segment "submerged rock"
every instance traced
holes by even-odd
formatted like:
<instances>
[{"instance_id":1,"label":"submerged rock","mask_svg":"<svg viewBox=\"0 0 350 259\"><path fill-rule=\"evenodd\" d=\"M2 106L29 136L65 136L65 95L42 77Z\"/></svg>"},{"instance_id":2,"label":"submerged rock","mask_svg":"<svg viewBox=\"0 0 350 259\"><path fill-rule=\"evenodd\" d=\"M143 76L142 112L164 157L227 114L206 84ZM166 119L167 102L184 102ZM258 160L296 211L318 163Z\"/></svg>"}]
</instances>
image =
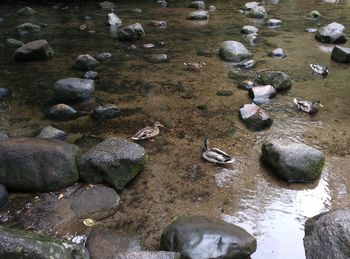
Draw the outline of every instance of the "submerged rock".
<instances>
[{"instance_id":1,"label":"submerged rock","mask_svg":"<svg viewBox=\"0 0 350 259\"><path fill-rule=\"evenodd\" d=\"M122 232L109 229L101 225L94 227L90 233L86 242L86 246L89 251L91 258L110 258L108 257L117 258L117 254L125 252L133 251L135 252L145 250L139 238L135 235L129 234L127 235Z\"/></svg>"},{"instance_id":2,"label":"submerged rock","mask_svg":"<svg viewBox=\"0 0 350 259\"><path fill-rule=\"evenodd\" d=\"M112 104L105 104L94 109L93 114L94 117L98 120L104 120L113 118L119 116L121 112L119 108L116 105Z\"/></svg>"},{"instance_id":3,"label":"submerged rock","mask_svg":"<svg viewBox=\"0 0 350 259\"><path fill-rule=\"evenodd\" d=\"M242 43L235 41L224 41L220 46L219 54L224 60L229 61L236 62L240 62L246 59L249 59L252 55L246 48Z\"/></svg>"},{"instance_id":4,"label":"submerged rock","mask_svg":"<svg viewBox=\"0 0 350 259\"><path fill-rule=\"evenodd\" d=\"M306 144L295 143L288 140L278 140L266 141L262 147L262 162L271 168L273 173L279 177L289 182L314 182L319 176L323 167L325 158L322 152L312 147L305 145Z\"/></svg>"},{"instance_id":5,"label":"submerged rock","mask_svg":"<svg viewBox=\"0 0 350 259\"><path fill-rule=\"evenodd\" d=\"M112 9L116 8L116 5L113 3L109 1L103 1L105 2L100 2L100 7L103 9Z\"/></svg>"},{"instance_id":6,"label":"submerged rock","mask_svg":"<svg viewBox=\"0 0 350 259\"><path fill-rule=\"evenodd\" d=\"M95 58L88 54L83 54L85 55L80 55L77 57L73 66L74 69L86 71L91 70L99 66L100 64L100 62L95 59Z\"/></svg>"},{"instance_id":7,"label":"submerged rock","mask_svg":"<svg viewBox=\"0 0 350 259\"><path fill-rule=\"evenodd\" d=\"M112 12L113 13L108 13L107 16L107 24L113 26L117 25L117 26L122 24L122 22L120 18L114 13Z\"/></svg>"},{"instance_id":8,"label":"submerged rock","mask_svg":"<svg viewBox=\"0 0 350 259\"><path fill-rule=\"evenodd\" d=\"M153 63L163 63L167 61L167 55L165 54L151 54L146 56L145 55L145 59L150 62Z\"/></svg>"},{"instance_id":9,"label":"submerged rock","mask_svg":"<svg viewBox=\"0 0 350 259\"><path fill-rule=\"evenodd\" d=\"M0 210L2 210L8 203L8 193L4 185L0 184ZM1 235L0 238L1 240Z\"/></svg>"},{"instance_id":10,"label":"submerged rock","mask_svg":"<svg viewBox=\"0 0 350 259\"><path fill-rule=\"evenodd\" d=\"M233 92L229 90L217 90L217 91L216 95L219 96L229 96L233 95Z\"/></svg>"},{"instance_id":11,"label":"submerged rock","mask_svg":"<svg viewBox=\"0 0 350 259\"><path fill-rule=\"evenodd\" d=\"M340 63L350 63L350 48L347 48L339 46L335 46L332 51L331 57L332 59L333 60Z\"/></svg>"},{"instance_id":12,"label":"submerged rock","mask_svg":"<svg viewBox=\"0 0 350 259\"><path fill-rule=\"evenodd\" d=\"M42 129L36 137L39 138L52 139L56 139L63 140L67 135L67 133L63 131L58 129L51 126L47 126Z\"/></svg>"},{"instance_id":13,"label":"submerged rock","mask_svg":"<svg viewBox=\"0 0 350 259\"><path fill-rule=\"evenodd\" d=\"M16 25L16 29L15 29L18 34L23 35L27 34L41 31L41 27L38 25L33 24L29 23L24 23L17 26Z\"/></svg>"},{"instance_id":14,"label":"submerged rock","mask_svg":"<svg viewBox=\"0 0 350 259\"><path fill-rule=\"evenodd\" d=\"M115 214L118 208L120 198L114 189L106 187L102 185L100 186L96 186L92 188L84 190L75 197L72 203L71 207L74 212L78 218L83 219L88 218L96 220L100 220L106 218Z\"/></svg>"},{"instance_id":15,"label":"submerged rock","mask_svg":"<svg viewBox=\"0 0 350 259\"><path fill-rule=\"evenodd\" d=\"M193 1L189 6L190 8L205 9L205 5L204 1Z\"/></svg>"},{"instance_id":16,"label":"submerged rock","mask_svg":"<svg viewBox=\"0 0 350 259\"><path fill-rule=\"evenodd\" d=\"M327 258L348 259L350 254L350 248L348 244L350 243L350 208L348 205L347 207L322 213L308 219L305 224L305 229L304 244L306 257L312 259Z\"/></svg>"},{"instance_id":17,"label":"submerged rock","mask_svg":"<svg viewBox=\"0 0 350 259\"><path fill-rule=\"evenodd\" d=\"M283 49L281 48L277 48L275 49L269 53L269 56L276 58L282 58L286 57L286 55Z\"/></svg>"},{"instance_id":18,"label":"submerged rock","mask_svg":"<svg viewBox=\"0 0 350 259\"><path fill-rule=\"evenodd\" d=\"M256 6L252 7L249 11L248 16L252 18L261 19L266 18L267 14L267 13L264 7L262 6Z\"/></svg>"},{"instance_id":19,"label":"submerged rock","mask_svg":"<svg viewBox=\"0 0 350 259\"><path fill-rule=\"evenodd\" d=\"M53 119L60 120L69 120L73 119L77 117L78 113L74 108L68 105L64 104L57 104L50 108L50 109L48 113L48 116Z\"/></svg>"},{"instance_id":20,"label":"submerged rock","mask_svg":"<svg viewBox=\"0 0 350 259\"><path fill-rule=\"evenodd\" d=\"M315 38L319 41L323 43L329 43L336 44L345 43L347 40L345 34L344 35L345 30L345 26L341 24L334 22L332 23L327 25L327 26L319 28L319 29L315 35Z\"/></svg>"},{"instance_id":21,"label":"submerged rock","mask_svg":"<svg viewBox=\"0 0 350 259\"><path fill-rule=\"evenodd\" d=\"M197 10L199 11L194 11L189 13L187 17L187 20L207 20L209 19L209 15L207 11L201 10Z\"/></svg>"},{"instance_id":22,"label":"submerged rock","mask_svg":"<svg viewBox=\"0 0 350 259\"><path fill-rule=\"evenodd\" d=\"M251 25L246 25L241 28L241 33L243 34L247 34L256 33L260 30L256 27Z\"/></svg>"},{"instance_id":23,"label":"submerged rock","mask_svg":"<svg viewBox=\"0 0 350 259\"><path fill-rule=\"evenodd\" d=\"M202 216L180 216L171 222L164 230L161 237L161 242L160 246L161 250L179 252L183 258L195 259L204 258L247 258L256 251L256 239L243 229L235 225L227 223L221 220Z\"/></svg>"},{"instance_id":24,"label":"submerged rock","mask_svg":"<svg viewBox=\"0 0 350 259\"><path fill-rule=\"evenodd\" d=\"M128 26L122 28L118 31L118 35L117 36L119 40L132 41L140 40L144 38L145 37L145 33L141 24L139 23L135 23Z\"/></svg>"},{"instance_id":25,"label":"submerged rock","mask_svg":"<svg viewBox=\"0 0 350 259\"><path fill-rule=\"evenodd\" d=\"M18 48L24 45L25 44L21 41L17 40L13 38L7 38L6 41L6 43L8 46Z\"/></svg>"},{"instance_id":26,"label":"submerged rock","mask_svg":"<svg viewBox=\"0 0 350 259\"><path fill-rule=\"evenodd\" d=\"M54 85L54 98L61 101L78 101L85 100L91 97L94 91L95 87L95 85L94 80L89 79L73 78L67 78L56 81Z\"/></svg>"},{"instance_id":27,"label":"submerged rock","mask_svg":"<svg viewBox=\"0 0 350 259\"><path fill-rule=\"evenodd\" d=\"M17 11L18 16L19 15L28 16L36 14L36 12L33 8L29 7L25 7Z\"/></svg>"},{"instance_id":28,"label":"submerged rock","mask_svg":"<svg viewBox=\"0 0 350 259\"><path fill-rule=\"evenodd\" d=\"M32 41L16 49L13 55L14 60L17 61L30 61L45 60L49 59L53 57L54 53L53 49L50 47L49 43L45 40L35 40L37 41Z\"/></svg>"},{"instance_id":29,"label":"submerged rock","mask_svg":"<svg viewBox=\"0 0 350 259\"><path fill-rule=\"evenodd\" d=\"M281 91L290 89L292 85L292 82L289 76L283 72L279 71L273 71L265 70L267 71L258 72L255 77L256 81L260 84L271 85L278 91Z\"/></svg>"},{"instance_id":30,"label":"submerged rock","mask_svg":"<svg viewBox=\"0 0 350 259\"><path fill-rule=\"evenodd\" d=\"M264 85L260 86L256 86L248 89L248 92L251 98L253 99L254 103L259 104L268 103L270 99L274 98L276 96L277 92L275 88L273 86L269 85Z\"/></svg>"},{"instance_id":31,"label":"submerged rock","mask_svg":"<svg viewBox=\"0 0 350 259\"><path fill-rule=\"evenodd\" d=\"M123 139L111 138L102 142L81 156L79 163L80 178L89 183L107 183L117 190L122 190L126 184L134 178L139 173L143 170L148 160L147 154L144 148L137 144Z\"/></svg>"},{"instance_id":32,"label":"submerged rock","mask_svg":"<svg viewBox=\"0 0 350 259\"><path fill-rule=\"evenodd\" d=\"M35 138L9 138L4 140L0 141L0 182L6 186L10 190L18 191L41 192L47 192L59 190L69 186L76 182L79 178L76 163L80 153L79 148L75 145L69 144L58 140Z\"/></svg>"},{"instance_id":33,"label":"submerged rock","mask_svg":"<svg viewBox=\"0 0 350 259\"><path fill-rule=\"evenodd\" d=\"M113 53L106 52L104 53L102 53L98 55L96 59L100 62L105 63L103 62L107 62L111 60L113 55L111 54Z\"/></svg>"},{"instance_id":34,"label":"submerged rock","mask_svg":"<svg viewBox=\"0 0 350 259\"><path fill-rule=\"evenodd\" d=\"M240 117L247 126L249 128L253 130L262 130L272 125L273 121L270 117L266 112L266 111L261 108L255 104L246 104L241 108L240 109Z\"/></svg>"},{"instance_id":35,"label":"submerged rock","mask_svg":"<svg viewBox=\"0 0 350 259\"><path fill-rule=\"evenodd\" d=\"M87 250L84 246L75 244L69 241L58 239L54 237L44 236L33 232L7 228L3 226L0 226L0 257L3 258L69 258L89 259L89 254Z\"/></svg>"}]
</instances>

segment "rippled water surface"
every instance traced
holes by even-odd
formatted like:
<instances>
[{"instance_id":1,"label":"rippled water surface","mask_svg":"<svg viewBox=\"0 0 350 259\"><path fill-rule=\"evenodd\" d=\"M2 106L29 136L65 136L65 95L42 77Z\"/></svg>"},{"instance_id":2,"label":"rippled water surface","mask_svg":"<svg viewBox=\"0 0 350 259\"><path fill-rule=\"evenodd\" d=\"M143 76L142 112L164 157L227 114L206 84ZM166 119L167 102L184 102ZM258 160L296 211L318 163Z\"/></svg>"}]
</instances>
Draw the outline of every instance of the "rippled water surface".
<instances>
[{"instance_id":1,"label":"rippled water surface","mask_svg":"<svg viewBox=\"0 0 350 259\"><path fill-rule=\"evenodd\" d=\"M243 227L258 239L258 247L253 259L279 258L290 259L305 258L302 240L305 219L328 209L348 205L350 180L348 173L350 166L349 152L350 100L350 65L338 64L329 59L333 45L321 44L314 39L314 34L305 32L305 28L337 21L350 28L350 1L285 0L265 1L269 18L280 18L284 23L277 29L267 28L261 21L248 18L237 11L245 1L207 1L217 7L217 11L210 14L209 22L194 22L186 20L189 1L173 1L168 8L161 8L150 1L118 1L115 11L125 25L140 21L146 32L145 40L132 44L118 41L115 37L115 31L105 24L106 11L101 9L96 1L79 1L66 3L53 10L53 2L33 3L0 1L0 16L5 19L0 23L0 86L12 89L12 97L0 102L0 130L12 136L34 136L43 126L52 125L69 133L67 141L74 142L83 135L105 138L115 136L128 138L139 129L158 120L166 126L154 141L141 142L151 156L147 168L121 194L121 208L116 215L101 223L117 227L135 228L150 249L158 249L161 230L177 215L187 213L218 217ZM217 56L218 45L225 40L236 40L245 43L258 62L252 69L239 71L248 79L253 78L254 72L266 69L277 69L286 72L293 80L292 90L279 95L264 107L274 119L272 127L262 132L251 132L238 120L238 110L243 104L252 102L246 92L238 88L238 81L229 78L228 73L237 69ZM99 124L88 115L69 122L52 122L44 115L53 104L53 85L56 80L68 77L78 77L82 74L72 69L73 60L80 54L98 55L103 52L112 52L113 60L99 68L94 99L76 106L77 110L89 112L100 104L115 103L122 111L122 116ZM320 180L313 184L287 184L274 177L259 162L262 141L272 138L286 138L317 147L326 153L326 164ZM10 36L25 42L36 39L46 38L55 51L54 59L47 61L15 64L12 60L13 49L6 46L5 40ZM234 155L238 162L225 168L206 163L201 158L202 137L208 135L212 144ZM321 100L325 107L313 117L296 111L291 102L294 97ZM48 24L41 32L20 37L14 34L15 26L24 22ZM247 24L258 25L260 41L253 46L240 35L240 28ZM331 71L325 79L310 74L309 63L327 65ZM166 53L169 61L162 64L150 64L145 57L151 53ZM15 12L26 5L33 7L39 13L32 17L18 17ZM205 62L206 66L199 72L186 71L183 62ZM276 47L282 47L288 56L284 59L272 59L266 55ZM309 20L307 16L311 10L319 10L323 17L318 21ZM168 28L160 29L150 25L151 20L166 20ZM230 96L217 96L219 89L233 92ZM155 43L157 47L152 49L141 48L144 43ZM196 54L204 49L210 54L203 56ZM87 30L79 30L82 24L87 24ZM140 8L143 12L135 12L134 8ZM68 233L57 233L63 236Z\"/></svg>"}]
</instances>

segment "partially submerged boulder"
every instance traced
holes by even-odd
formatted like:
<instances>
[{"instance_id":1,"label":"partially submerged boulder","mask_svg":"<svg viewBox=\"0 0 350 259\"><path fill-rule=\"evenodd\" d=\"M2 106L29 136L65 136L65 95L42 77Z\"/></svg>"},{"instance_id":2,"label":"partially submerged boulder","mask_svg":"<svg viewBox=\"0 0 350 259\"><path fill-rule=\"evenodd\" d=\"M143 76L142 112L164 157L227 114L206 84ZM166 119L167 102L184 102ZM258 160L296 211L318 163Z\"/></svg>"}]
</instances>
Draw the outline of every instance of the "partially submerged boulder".
<instances>
[{"instance_id":1,"label":"partially submerged boulder","mask_svg":"<svg viewBox=\"0 0 350 259\"><path fill-rule=\"evenodd\" d=\"M207 11L202 10L198 10L196 11L190 12L187 17L188 20L207 20L209 19L209 15Z\"/></svg>"},{"instance_id":2,"label":"partially submerged boulder","mask_svg":"<svg viewBox=\"0 0 350 259\"><path fill-rule=\"evenodd\" d=\"M227 61L238 62L240 62L244 60L249 59L252 55L246 48L242 43L235 41L224 41L220 46L219 54L221 58L222 58Z\"/></svg>"},{"instance_id":3,"label":"partially submerged boulder","mask_svg":"<svg viewBox=\"0 0 350 259\"><path fill-rule=\"evenodd\" d=\"M247 258L256 251L256 239L243 229L235 225L227 223L223 220L200 216L180 216L171 222L164 230L161 237L161 242L160 246L161 250L179 252L183 258L195 259L204 258Z\"/></svg>"},{"instance_id":4,"label":"partially submerged boulder","mask_svg":"<svg viewBox=\"0 0 350 259\"><path fill-rule=\"evenodd\" d=\"M315 35L315 38L319 41L323 43L327 43L338 44L344 43L347 41L344 31L345 33L345 26L341 24L334 22L332 23L327 25L327 26L319 28L319 29Z\"/></svg>"},{"instance_id":5,"label":"partially submerged boulder","mask_svg":"<svg viewBox=\"0 0 350 259\"><path fill-rule=\"evenodd\" d=\"M16 49L13 55L14 60L17 61L30 61L45 60L50 59L54 55L54 51L46 40L37 40L28 43Z\"/></svg>"},{"instance_id":6,"label":"partially submerged boulder","mask_svg":"<svg viewBox=\"0 0 350 259\"><path fill-rule=\"evenodd\" d=\"M129 25L118 30L117 38L120 40L129 41L134 41L143 39L145 37L145 33L143 28L141 24L139 23L135 23L130 25Z\"/></svg>"},{"instance_id":7,"label":"partially submerged boulder","mask_svg":"<svg viewBox=\"0 0 350 259\"><path fill-rule=\"evenodd\" d=\"M255 77L255 80L260 84L268 85L272 85L278 92L280 91L287 90L291 88L292 84L291 78L285 73L280 71L275 71L265 70L267 71L262 71L257 73Z\"/></svg>"},{"instance_id":8,"label":"partially submerged boulder","mask_svg":"<svg viewBox=\"0 0 350 259\"><path fill-rule=\"evenodd\" d=\"M102 142L81 156L79 163L79 167L80 177L85 181L89 183L106 183L108 184L117 190L122 190L127 183L143 170L147 162L148 157L145 149L136 143L127 140L116 138L111 138Z\"/></svg>"},{"instance_id":9,"label":"partially submerged boulder","mask_svg":"<svg viewBox=\"0 0 350 259\"><path fill-rule=\"evenodd\" d=\"M73 78L67 78L56 81L54 85L54 98L60 101L73 101L71 102L85 100L91 97L94 91L95 87L95 85L94 80L89 79Z\"/></svg>"},{"instance_id":10,"label":"partially submerged boulder","mask_svg":"<svg viewBox=\"0 0 350 259\"><path fill-rule=\"evenodd\" d=\"M18 191L41 192L47 192L59 190L69 186L76 182L79 179L76 162L79 157L80 151L76 145L69 144L58 140L34 138L9 138L4 140L0 141L0 182L6 186L10 190Z\"/></svg>"},{"instance_id":11,"label":"partially submerged boulder","mask_svg":"<svg viewBox=\"0 0 350 259\"><path fill-rule=\"evenodd\" d=\"M249 128L253 130L262 130L272 125L273 120L271 118L267 113L267 112L255 104L246 104L241 108L240 109L240 117L247 126Z\"/></svg>"},{"instance_id":12,"label":"partially submerged boulder","mask_svg":"<svg viewBox=\"0 0 350 259\"><path fill-rule=\"evenodd\" d=\"M77 117L79 112L72 107L68 105L61 103L53 106L52 106L48 112L48 117L55 120L60 120L64 121L73 119Z\"/></svg>"},{"instance_id":13,"label":"partially submerged boulder","mask_svg":"<svg viewBox=\"0 0 350 259\"><path fill-rule=\"evenodd\" d=\"M74 64L73 67L74 68L78 70L88 71L100 66L100 62L95 59L95 58L88 54L83 54L85 55L79 55L76 59Z\"/></svg>"},{"instance_id":14,"label":"partially submerged boulder","mask_svg":"<svg viewBox=\"0 0 350 259\"><path fill-rule=\"evenodd\" d=\"M251 98L253 99L254 103L259 104L268 103L270 99L274 98L276 96L277 92L275 88L273 86L269 85L262 85L260 86L255 86L251 88L248 89L248 92Z\"/></svg>"},{"instance_id":15,"label":"partially submerged boulder","mask_svg":"<svg viewBox=\"0 0 350 259\"><path fill-rule=\"evenodd\" d=\"M350 63L350 48L343 47L339 46L335 46L332 51L331 56L332 60L333 60L340 63Z\"/></svg>"},{"instance_id":16,"label":"partially submerged boulder","mask_svg":"<svg viewBox=\"0 0 350 259\"><path fill-rule=\"evenodd\" d=\"M319 176L323 167L325 158L324 154L319 150L310 146L304 145L306 144L295 143L288 140L277 140L266 141L262 146L262 154L261 158L262 162L271 168L274 174L283 179L289 182L314 182Z\"/></svg>"},{"instance_id":17,"label":"partially submerged boulder","mask_svg":"<svg viewBox=\"0 0 350 259\"><path fill-rule=\"evenodd\" d=\"M310 259L330 258L343 259L348 259L350 254L350 246L348 245L350 242L350 208L348 205L347 207L322 213L308 219L305 224L305 229L304 244L306 257Z\"/></svg>"}]
</instances>

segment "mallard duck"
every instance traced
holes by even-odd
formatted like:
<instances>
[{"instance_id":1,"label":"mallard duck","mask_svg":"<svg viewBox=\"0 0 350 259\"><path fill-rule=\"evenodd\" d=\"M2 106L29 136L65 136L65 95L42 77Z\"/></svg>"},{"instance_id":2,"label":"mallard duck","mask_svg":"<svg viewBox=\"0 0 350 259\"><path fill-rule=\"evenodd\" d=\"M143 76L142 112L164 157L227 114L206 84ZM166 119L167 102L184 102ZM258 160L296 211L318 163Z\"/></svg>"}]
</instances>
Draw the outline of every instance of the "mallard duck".
<instances>
[{"instance_id":1,"label":"mallard duck","mask_svg":"<svg viewBox=\"0 0 350 259\"><path fill-rule=\"evenodd\" d=\"M319 100L314 100L310 101L302 100L298 98L295 98L294 101L295 105L296 103L297 108L307 113L312 114L316 113L318 110L318 106L323 107Z\"/></svg>"},{"instance_id":2,"label":"mallard duck","mask_svg":"<svg viewBox=\"0 0 350 259\"><path fill-rule=\"evenodd\" d=\"M227 164L232 163L235 161L234 158L229 155L223 151L219 149L215 148L210 148L209 146L209 142L207 137L204 137L204 143L202 157L206 160L213 163L222 164Z\"/></svg>"},{"instance_id":3,"label":"mallard duck","mask_svg":"<svg viewBox=\"0 0 350 259\"><path fill-rule=\"evenodd\" d=\"M184 63L185 68L188 70L197 72L200 71L203 67L204 66L207 64L203 62L190 62L188 63Z\"/></svg>"},{"instance_id":4,"label":"mallard duck","mask_svg":"<svg viewBox=\"0 0 350 259\"><path fill-rule=\"evenodd\" d=\"M150 126L148 126L144 128L139 131L133 136L132 137L133 140L142 140L146 139L151 138L159 134L160 131L158 127L164 127L160 122L156 121L152 127Z\"/></svg>"},{"instance_id":5,"label":"mallard duck","mask_svg":"<svg viewBox=\"0 0 350 259\"><path fill-rule=\"evenodd\" d=\"M310 66L313 72L319 75L326 76L327 76L329 72L328 67L315 64L310 64Z\"/></svg>"}]
</instances>

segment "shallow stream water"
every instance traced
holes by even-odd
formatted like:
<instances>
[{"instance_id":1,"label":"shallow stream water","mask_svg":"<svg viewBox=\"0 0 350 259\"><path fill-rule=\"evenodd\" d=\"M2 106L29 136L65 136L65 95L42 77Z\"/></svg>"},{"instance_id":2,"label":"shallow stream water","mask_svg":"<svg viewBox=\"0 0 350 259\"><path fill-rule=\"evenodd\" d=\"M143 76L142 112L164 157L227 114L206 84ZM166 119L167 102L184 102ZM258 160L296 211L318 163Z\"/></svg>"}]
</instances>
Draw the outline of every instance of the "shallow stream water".
<instances>
[{"instance_id":1,"label":"shallow stream water","mask_svg":"<svg viewBox=\"0 0 350 259\"><path fill-rule=\"evenodd\" d=\"M97 1L71 1L60 4L58 9L52 8L54 2L33 3L1 0L0 15L4 19L0 24L0 86L12 89L12 97L0 102L0 130L12 136L35 136L42 127L51 125L69 133L67 141L73 143L83 135L104 138L115 136L130 138L137 130L158 120L165 126L155 140L140 143L148 151L150 158L148 166L121 194L121 208L115 215L101 223L117 228L136 229L149 249L158 249L161 231L176 216L184 213L205 215L220 218L243 227L258 239L258 248L251 258L258 259L275 258L294 259L305 258L302 240L304 233L303 227L307 218L329 209L348 205L350 182L349 170L350 166L350 109L350 66L331 61L330 55L333 45L321 44L314 39L314 34L305 32L305 28L323 25L336 21L350 28L350 1L287 0L265 1L268 17L283 20L281 28L269 29L259 20L250 19L237 11L245 1L208 1L207 6L214 4L218 9L211 14L208 22L195 22L186 20L189 1L170 2L170 7L162 8L150 1L118 1L115 11L125 25L140 21L146 33L146 39L133 44L117 41L115 31L105 24L106 10L101 10ZM262 132L253 132L247 129L238 118L239 107L251 101L246 91L238 88L238 82L228 77L229 72L238 70L233 65L220 59L217 54L220 43L226 40L242 41L249 49L258 63L251 69L239 71L251 80L255 72L267 69L280 70L290 75L293 81L292 89L280 95L264 106L274 120L272 127ZM123 111L120 117L99 124L86 115L69 122L53 122L44 115L53 104L53 85L56 80L68 77L80 77L82 73L71 69L77 55L88 53L95 56L103 52L112 52L112 61L100 67L94 97L90 102L75 106L81 111L89 112L100 104L114 103ZM263 141L272 138L287 138L319 148L326 154L326 163L319 181L313 184L288 184L275 178L259 161ZM13 63L12 58L13 49L7 47L5 42L10 36L25 42L46 38L56 53L52 60L26 63ZM200 157L203 135L208 136L211 144L232 154L238 161L231 166L222 167L204 162ZM325 106L314 116L298 112L291 103L294 97L306 99L320 99ZM14 31L16 26L25 22L48 24L41 32L18 37ZM250 24L259 27L260 41L253 45L246 42L240 32L241 27ZM329 66L329 74L325 79L310 73L309 63ZM144 58L151 53L164 53L168 55L168 62L154 65ZM16 10L28 5L35 9L38 14L31 17L16 16ZM277 46L283 48L288 56L283 59L274 59L266 55ZM183 62L206 62L201 72L187 71ZM149 24L153 20L165 20L169 25L162 30ZM323 15L319 21L307 19L311 10L317 10ZM233 91L231 96L217 96L219 90ZM143 49L143 43L155 43L157 48ZM208 51L206 56L197 55L202 50ZM88 27L84 31L79 28L84 24ZM82 144L83 151L89 148Z\"/></svg>"}]
</instances>

